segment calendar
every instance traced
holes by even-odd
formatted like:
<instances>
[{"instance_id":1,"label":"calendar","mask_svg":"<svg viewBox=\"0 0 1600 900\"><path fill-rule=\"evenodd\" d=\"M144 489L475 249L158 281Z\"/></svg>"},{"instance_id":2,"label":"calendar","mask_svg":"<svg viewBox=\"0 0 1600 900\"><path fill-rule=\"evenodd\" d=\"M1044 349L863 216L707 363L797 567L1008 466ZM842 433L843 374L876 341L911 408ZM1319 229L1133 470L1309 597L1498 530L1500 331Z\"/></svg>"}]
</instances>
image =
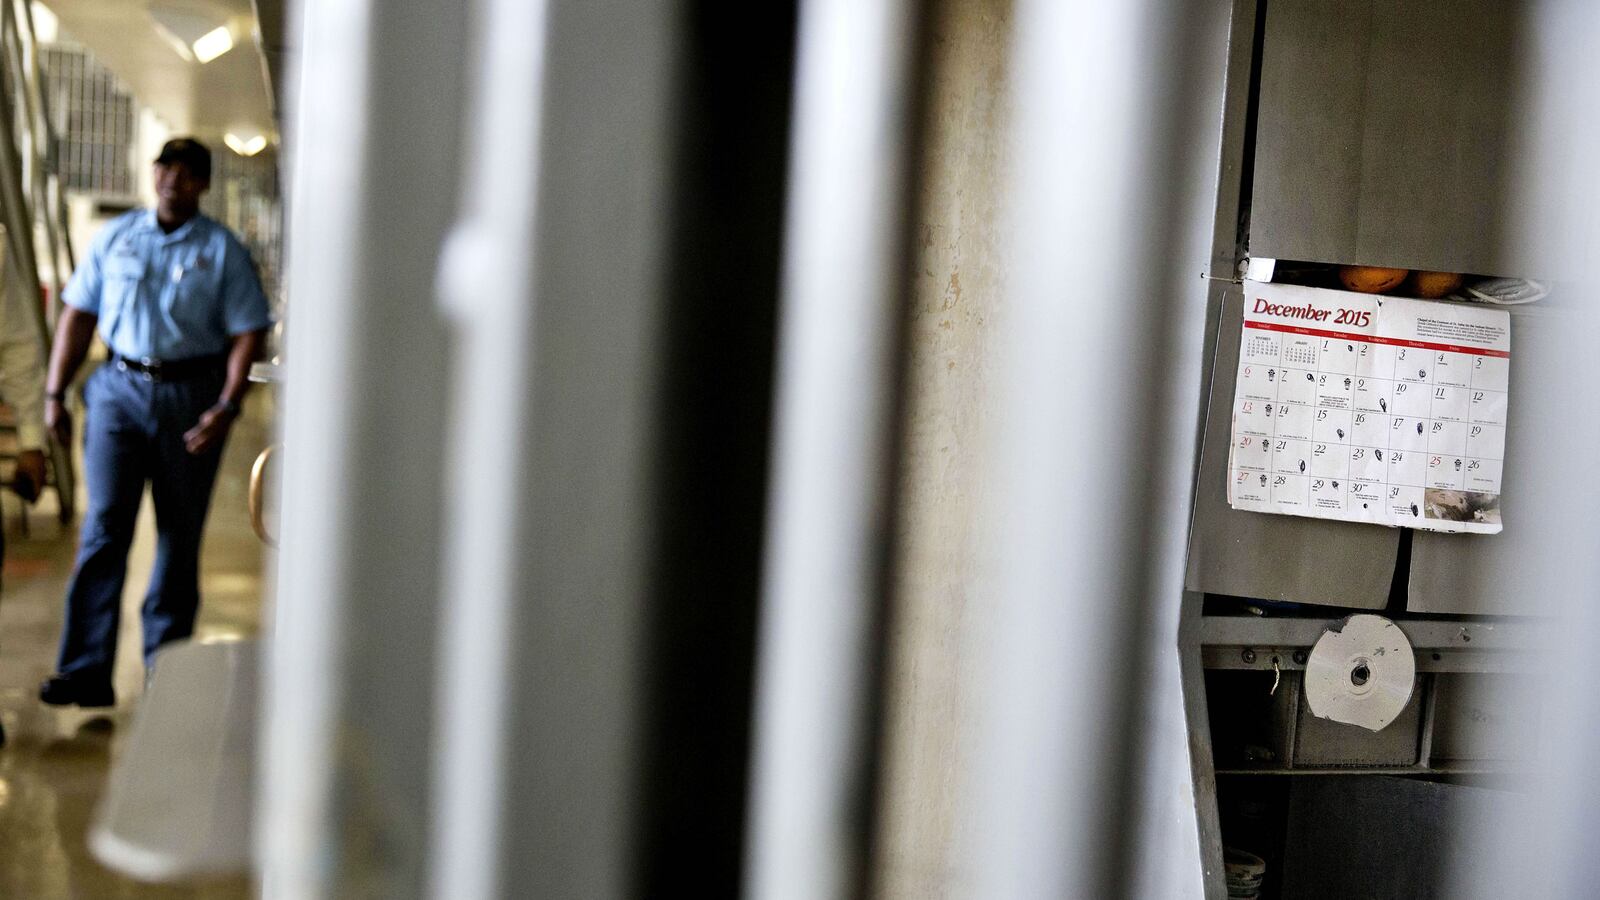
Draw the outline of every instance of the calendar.
<instances>
[{"instance_id":1,"label":"calendar","mask_svg":"<svg viewBox=\"0 0 1600 900\"><path fill-rule=\"evenodd\" d=\"M1510 360L1510 319L1507 311L1465 304L1428 301L1247 281L1229 454L1228 499L1234 509L1451 532L1498 533L1503 528L1500 507Z\"/></svg>"}]
</instances>

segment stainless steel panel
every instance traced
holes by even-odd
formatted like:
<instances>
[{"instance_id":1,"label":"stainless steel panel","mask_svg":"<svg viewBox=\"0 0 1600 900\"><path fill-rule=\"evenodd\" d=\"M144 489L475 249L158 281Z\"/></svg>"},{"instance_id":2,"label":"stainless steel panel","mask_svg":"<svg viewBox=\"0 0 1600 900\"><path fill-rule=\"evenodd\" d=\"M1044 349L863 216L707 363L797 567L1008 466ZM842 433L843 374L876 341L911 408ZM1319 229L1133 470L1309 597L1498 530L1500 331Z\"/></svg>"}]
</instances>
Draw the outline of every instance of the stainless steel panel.
<instances>
[{"instance_id":1,"label":"stainless steel panel","mask_svg":"<svg viewBox=\"0 0 1600 900\"><path fill-rule=\"evenodd\" d=\"M1540 705L1528 700L1541 696L1533 676L1462 674L1442 674L1436 679L1431 756L1435 764L1461 760L1529 760L1535 755Z\"/></svg>"},{"instance_id":2,"label":"stainless steel panel","mask_svg":"<svg viewBox=\"0 0 1600 900\"><path fill-rule=\"evenodd\" d=\"M1565 583L1566 560L1574 553L1589 553L1582 534L1573 534L1562 517L1545 512L1567 508L1572 481L1561 473L1581 472L1589 466L1577 454L1592 456L1593 451L1570 442L1559 425L1573 415L1566 364L1561 351L1562 329L1575 326L1569 315L1558 308L1529 307L1513 311L1510 391L1501 505L1505 526L1498 535L1457 535L1416 532L1413 540L1408 608L1419 612L1473 614L1546 614L1558 612L1553 599L1559 595L1558 577Z\"/></svg>"},{"instance_id":3,"label":"stainless steel panel","mask_svg":"<svg viewBox=\"0 0 1600 900\"><path fill-rule=\"evenodd\" d=\"M1387 776L1296 779L1291 789L1281 895L1286 900L1326 900L1331 897L1382 900L1522 898L1586 895L1546 893L1529 879L1542 856L1508 859L1481 853L1448 824L1473 819L1500 823L1502 828L1521 818L1528 801L1514 792ZM1515 845L1516 835L1501 831L1501 840Z\"/></svg>"},{"instance_id":4,"label":"stainless steel panel","mask_svg":"<svg viewBox=\"0 0 1600 900\"><path fill-rule=\"evenodd\" d=\"M1295 748L1292 763L1294 767L1332 765L1397 767L1416 764L1419 760L1421 716L1427 686L1419 678L1409 702L1398 718L1378 732L1317 717L1312 714L1302 692L1294 740Z\"/></svg>"},{"instance_id":5,"label":"stainless steel panel","mask_svg":"<svg viewBox=\"0 0 1600 900\"><path fill-rule=\"evenodd\" d=\"M1517 60L1521 57L1522 4L1489 0L1300 0L1272 5L1268 10L1262 62L1251 241L1252 253L1261 256L1493 274L1532 274L1535 263L1512 258L1502 250L1501 228L1518 162Z\"/></svg>"},{"instance_id":6,"label":"stainless steel panel","mask_svg":"<svg viewBox=\"0 0 1600 900\"><path fill-rule=\"evenodd\" d=\"M1237 285L1220 284L1213 290L1222 292L1223 310L1216 348L1191 537L1187 583L1191 590L1263 599L1379 610L1385 606L1397 557L1399 532L1385 527L1235 511L1228 505L1225 486L1231 429L1231 412L1242 324L1243 292Z\"/></svg>"}]
</instances>

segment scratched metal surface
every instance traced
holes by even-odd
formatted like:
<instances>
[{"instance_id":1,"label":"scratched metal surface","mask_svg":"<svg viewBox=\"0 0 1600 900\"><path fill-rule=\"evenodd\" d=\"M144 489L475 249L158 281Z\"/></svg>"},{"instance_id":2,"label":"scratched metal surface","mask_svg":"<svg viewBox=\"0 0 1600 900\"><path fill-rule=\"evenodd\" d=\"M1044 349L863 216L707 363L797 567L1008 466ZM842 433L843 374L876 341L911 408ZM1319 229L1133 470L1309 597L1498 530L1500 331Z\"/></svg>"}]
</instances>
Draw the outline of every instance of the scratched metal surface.
<instances>
[{"instance_id":1,"label":"scratched metal surface","mask_svg":"<svg viewBox=\"0 0 1600 900\"><path fill-rule=\"evenodd\" d=\"M1487 0L1298 0L1269 7L1262 62L1251 232L1251 250L1266 257L1497 274L1548 272L1536 242L1512 249L1503 237L1518 164L1525 163L1532 108L1516 100L1517 77L1526 48L1521 4Z\"/></svg>"},{"instance_id":2,"label":"scratched metal surface","mask_svg":"<svg viewBox=\"0 0 1600 900\"><path fill-rule=\"evenodd\" d=\"M1512 311L1512 346L1505 455L1500 503L1504 524L1501 534L1461 535L1418 532L1414 535L1407 609L1433 613L1524 615L1557 613L1570 586L1566 563L1575 554L1592 554L1592 523L1574 515L1570 494L1576 479L1590 478L1594 447L1564 423L1573 418L1573 386L1563 377L1565 352L1561 346L1571 325L1570 316L1558 309L1533 306Z\"/></svg>"},{"instance_id":3,"label":"scratched metal surface","mask_svg":"<svg viewBox=\"0 0 1600 900\"><path fill-rule=\"evenodd\" d=\"M1190 545L1187 581L1191 590L1259 599L1367 609L1382 609L1387 601L1398 552L1399 530L1378 526L1236 511L1226 501L1226 486L1232 403L1242 321L1242 289L1236 285L1218 285L1224 303L1216 348Z\"/></svg>"}]
</instances>

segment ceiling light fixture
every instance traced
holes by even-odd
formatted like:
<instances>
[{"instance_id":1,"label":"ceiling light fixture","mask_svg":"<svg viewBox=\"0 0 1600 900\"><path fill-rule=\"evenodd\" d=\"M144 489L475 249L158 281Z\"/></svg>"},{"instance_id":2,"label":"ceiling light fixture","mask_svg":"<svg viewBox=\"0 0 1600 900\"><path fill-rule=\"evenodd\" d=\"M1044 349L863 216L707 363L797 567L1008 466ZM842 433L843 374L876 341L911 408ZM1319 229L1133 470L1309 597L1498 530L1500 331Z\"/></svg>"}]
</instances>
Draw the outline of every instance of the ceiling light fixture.
<instances>
[{"instance_id":1,"label":"ceiling light fixture","mask_svg":"<svg viewBox=\"0 0 1600 900\"><path fill-rule=\"evenodd\" d=\"M206 33L192 43L192 49L194 56L199 63L207 63L228 52L234 45L233 35L227 26L221 26Z\"/></svg>"},{"instance_id":2,"label":"ceiling light fixture","mask_svg":"<svg viewBox=\"0 0 1600 900\"><path fill-rule=\"evenodd\" d=\"M224 142L232 151L241 156L248 157L256 155L266 147L268 142L266 136L258 134L249 139L245 139L231 132L224 134Z\"/></svg>"},{"instance_id":3,"label":"ceiling light fixture","mask_svg":"<svg viewBox=\"0 0 1600 900\"><path fill-rule=\"evenodd\" d=\"M234 37L231 23L224 21L220 25L218 18L181 8L165 6L153 6L148 11L157 33L186 61L204 64L222 56L234 47Z\"/></svg>"},{"instance_id":4,"label":"ceiling light fixture","mask_svg":"<svg viewBox=\"0 0 1600 900\"><path fill-rule=\"evenodd\" d=\"M53 44L58 40L59 26L59 19L49 8L37 0L33 0L31 4L31 12L34 24L35 36L39 43L47 45Z\"/></svg>"}]
</instances>

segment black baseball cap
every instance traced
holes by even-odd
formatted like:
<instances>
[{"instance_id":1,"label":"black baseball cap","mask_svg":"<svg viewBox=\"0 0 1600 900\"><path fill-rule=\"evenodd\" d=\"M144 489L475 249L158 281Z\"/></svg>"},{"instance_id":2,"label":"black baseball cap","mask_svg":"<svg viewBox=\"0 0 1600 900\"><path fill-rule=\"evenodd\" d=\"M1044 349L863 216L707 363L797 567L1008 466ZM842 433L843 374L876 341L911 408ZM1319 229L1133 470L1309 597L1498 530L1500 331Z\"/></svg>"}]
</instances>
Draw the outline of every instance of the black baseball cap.
<instances>
[{"instance_id":1,"label":"black baseball cap","mask_svg":"<svg viewBox=\"0 0 1600 900\"><path fill-rule=\"evenodd\" d=\"M181 137L167 141L163 146L155 162L162 164L182 163L192 175L209 182L211 171L211 153L203 144L191 137Z\"/></svg>"}]
</instances>

